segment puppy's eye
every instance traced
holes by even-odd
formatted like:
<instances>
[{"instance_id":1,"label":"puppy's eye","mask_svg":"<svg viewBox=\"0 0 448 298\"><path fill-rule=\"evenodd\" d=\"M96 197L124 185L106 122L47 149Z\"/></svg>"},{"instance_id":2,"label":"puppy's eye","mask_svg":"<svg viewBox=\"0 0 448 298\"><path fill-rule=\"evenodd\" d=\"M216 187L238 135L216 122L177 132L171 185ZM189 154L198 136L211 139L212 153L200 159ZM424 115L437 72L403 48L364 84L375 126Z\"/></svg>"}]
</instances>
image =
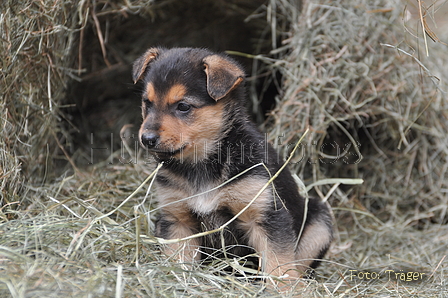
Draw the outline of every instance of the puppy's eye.
<instances>
[{"instance_id":1,"label":"puppy's eye","mask_svg":"<svg viewBox=\"0 0 448 298\"><path fill-rule=\"evenodd\" d=\"M142 107L143 111L148 112L152 109L153 105L153 103L148 100L143 100L142 105Z\"/></svg>"},{"instance_id":2,"label":"puppy's eye","mask_svg":"<svg viewBox=\"0 0 448 298\"><path fill-rule=\"evenodd\" d=\"M178 110L182 112L187 112L191 109L191 105L184 103L183 104L182 102L178 104L177 109Z\"/></svg>"}]
</instances>

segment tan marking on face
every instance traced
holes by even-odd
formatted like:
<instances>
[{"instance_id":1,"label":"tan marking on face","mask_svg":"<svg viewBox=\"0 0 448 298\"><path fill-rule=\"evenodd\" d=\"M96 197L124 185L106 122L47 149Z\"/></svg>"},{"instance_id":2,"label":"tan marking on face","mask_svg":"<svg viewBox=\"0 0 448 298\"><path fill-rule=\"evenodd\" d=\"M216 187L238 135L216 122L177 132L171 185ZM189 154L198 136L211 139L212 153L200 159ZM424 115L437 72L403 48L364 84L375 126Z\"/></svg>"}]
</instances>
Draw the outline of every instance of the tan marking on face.
<instances>
[{"instance_id":1,"label":"tan marking on face","mask_svg":"<svg viewBox=\"0 0 448 298\"><path fill-rule=\"evenodd\" d=\"M216 149L220 137L220 133L223 125L222 121L224 104L218 103L216 105L199 108L193 108L191 117L192 121L188 122L182 119L177 118L171 115L164 115L161 121L160 134L160 147L168 150L171 148L176 150L183 148L182 152L175 158L181 158L187 161L197 161L206 158L208 153Z\"/></svg>"},{"instance_id":2,"label":"tan marking on face","mask_svg":"<svg viewBox=\"0 0 448 298\"><path fill-rule=\"evenodd\" d=\"M154 86L151 82L149 82L146 87L146 89L147 99L151 102L155 102L156 98L156 96Z\"/></svg>"},{"instance_id":3,"label":"tan marking on face","mask_svg":"<svg viewBox=\"0 0 448 298\"><path fill-rule=\"evenodd\" d=\"M171 87L166 94L164 102L168 105L174 104L180 101L185 96L186 92L187 91L185 86L181 84L176 84Z\"/></svg>"},{"instance_id":4,"label":"tan marking on face","mask_svg":"<svg viewBox=\"0 0 448 298\"><path fill-rule=\"evenodd\" d=\"M155 94L154 87L152 83L148 83L146 87L146 97L150 102L154 102L155 100ZM142 112L142 116L145 121L146 113L146 105L145 101L143 101L141 106ZM143 126L144 125L140 126L143 127Z\"/></svg>"},{"instance_id":5,"label":"tan marking on face","mask_svg":"<svg viewBox=\"0 0 448 298\"><path fill-rule=\"evenodd\" d=\"M176 150L182 148L182 127L181 129L182 121L174 116L168 114L163 116L160 123L160 148L162 149L171 150L169 149Z\"/></svg>"}]
</instances>

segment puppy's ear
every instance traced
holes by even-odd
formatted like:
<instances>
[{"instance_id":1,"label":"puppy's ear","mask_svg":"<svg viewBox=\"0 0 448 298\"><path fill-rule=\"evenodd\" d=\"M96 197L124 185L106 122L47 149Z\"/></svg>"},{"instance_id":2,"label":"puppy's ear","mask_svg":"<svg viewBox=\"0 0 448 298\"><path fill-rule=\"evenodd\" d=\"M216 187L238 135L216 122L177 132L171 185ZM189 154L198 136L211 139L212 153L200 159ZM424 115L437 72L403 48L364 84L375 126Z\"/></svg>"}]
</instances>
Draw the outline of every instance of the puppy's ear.
<instances>
[{"instance_id":1,"label":"puppy's ear","mask_svg":"<svg viewBox=\"0 0 448 298\"><path fill-rule=\"evenodd\" d=\"M207 90L210 96L216 101L220 100L224 97L231 91L239 85L244 79L244 73L242 69L237 64L230 60L222 56L218 55L211 55L204 58L203 62L205 66L205 72L207 76Z\"/></svg>"},{"instance_id":2,"label":"puppy's ear","mask_svg":"<svg viewBox=\"0 0 448 298\"><path fill-rule=\"evenodd\" d=\"M159 55L161 51L159 48L150 48L140 57L134 62L133 66L132 75L134 83L134 84L138 82L141 79L149 64L150 63L156 59Z\"/></svg>"}]
</instances>

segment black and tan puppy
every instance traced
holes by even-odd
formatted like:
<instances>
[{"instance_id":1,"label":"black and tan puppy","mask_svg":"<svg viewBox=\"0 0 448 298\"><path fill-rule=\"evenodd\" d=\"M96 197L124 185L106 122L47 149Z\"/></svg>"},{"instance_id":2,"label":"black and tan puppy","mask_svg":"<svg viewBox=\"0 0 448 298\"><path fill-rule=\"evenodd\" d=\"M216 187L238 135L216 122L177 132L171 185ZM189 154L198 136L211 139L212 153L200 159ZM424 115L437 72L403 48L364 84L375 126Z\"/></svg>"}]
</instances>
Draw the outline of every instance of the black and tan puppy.
<instances>
[{"instance_id":1,"label":"black and tan puppy","mask_svg":"<svg viewBox=\"0 0 448 298\"><path fill-rule=\"evenodd\" d=\"M167 239L183 238L204 231L218 228L247 206L282 164L277 154L250 120L245 110L244 72L236 62L223 54L216 54L205 49L183 48L166 49L160 48L151 48L133 64L133 82L143 81L142 107L143 121L139 133L140 143L163 165L157 177L157 197L161 211L156 226L156 236ZM256 251L260 257L261 268L264 272L278 276L287 274L291 277L299 277L310 268L315 268L328 249L332 238L332 221L327 205L316 199L310 199L306 207L304 198L299 195L298 188L289 171L285 168L273 183L234 221L223 232L192 239L187 242L167 245L165 250L168 255L180 250L180 260L190 262L222 248L225 243L227 253L243 256ZM262 161L266 166L257 166L232 180L232 178Z\"/></svg>"}]
</instances>

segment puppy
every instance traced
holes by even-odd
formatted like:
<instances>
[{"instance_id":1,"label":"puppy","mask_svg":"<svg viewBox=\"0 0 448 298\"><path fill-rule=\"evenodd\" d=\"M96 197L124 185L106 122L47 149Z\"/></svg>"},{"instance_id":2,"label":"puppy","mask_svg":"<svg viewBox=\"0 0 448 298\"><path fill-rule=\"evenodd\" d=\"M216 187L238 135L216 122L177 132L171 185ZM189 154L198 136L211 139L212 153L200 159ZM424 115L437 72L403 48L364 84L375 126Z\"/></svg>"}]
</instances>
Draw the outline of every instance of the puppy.
<instances>
[{"instance_id":1,"label":"puppy","mask_svg":"<svg viewBox=\"0 0 448 298\"><path fill-rule=\"evenodd\" d=\"M297 186L288 169L283 169L275 180L250 204L254 197L280 168L283 162L250 120L245 108L244 72L238 63L225 55L214 53L204 49L186 48L149 48L133 65L133 82L143 81L142 107L143 121L139 133L140 144L163 164L156 178L158 204L161 209L156 225L155 236L166 239L178 239L221 227L247 206L251 204L238 218L227 225L222 233L215 233L165 246L165 252L169 255L178 253L181 261L190 262L209 256L216 251L224 252L228 255L244 256L256 252L260 258L261 270L268 274L298 278L311 269L315 268L328 249L332 239L332 223L330 211L326 204L316 199L306 200L299 195Z\"/></svg>"}]
</instances>

